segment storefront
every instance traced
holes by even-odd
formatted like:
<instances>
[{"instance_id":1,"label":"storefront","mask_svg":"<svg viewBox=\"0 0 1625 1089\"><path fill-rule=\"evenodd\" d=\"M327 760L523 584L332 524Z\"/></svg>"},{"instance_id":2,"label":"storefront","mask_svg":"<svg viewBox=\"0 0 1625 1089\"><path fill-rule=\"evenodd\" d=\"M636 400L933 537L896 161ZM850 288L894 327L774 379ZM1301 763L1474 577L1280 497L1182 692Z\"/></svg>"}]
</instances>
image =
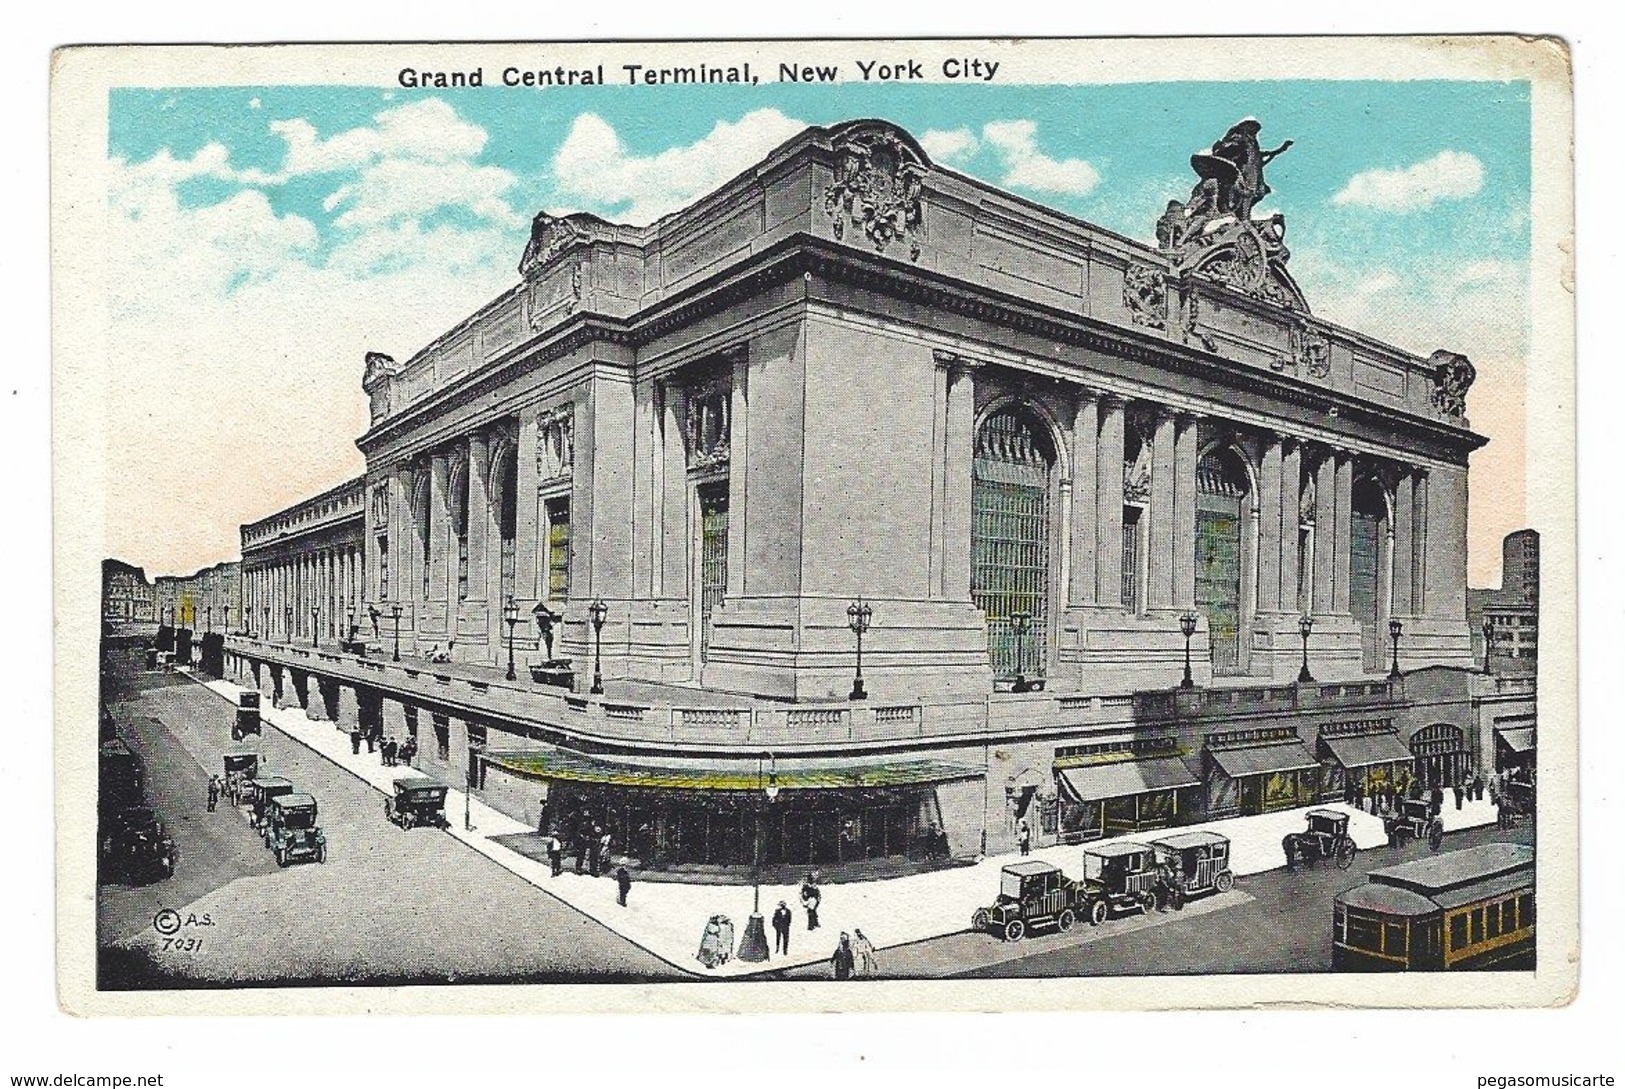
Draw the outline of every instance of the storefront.
<instances>
[{"instance_id":1,"label":"storefront","mask_svg":"<svg viewBox=\"0 0 1625 1089\"><path fill-rule=\"evenodd\" d=\"M1496 741L1496 771L1527 772L1533 769L1536 757L1536 746L1535 727L1531 725L1503 726L1497 725L1494 729Z\"/></svg>"},{"instance_id":2,"label":"storefront","mask_svg":"<svg viewBox=\"0 0 1625 1089\"><path fill-rule=\"evenodd\" d=\"M753 863L759 826L762 865L835 865L888 858L923 860L947 856L948 848L937 790L941 784L981 778L980 770L928 760L902 760L883 764L828 766L767 765L760 774L752 767L635 766L564 751L485 753L489 784L500 777L522 781L545 796L541 822L570 844L596 827L610 833L616 854L628 856L636 865L657 869L677 865L748 867Z\"/></svg>"},{"instance_id":3,"label":"storefront","mask_svg":"<svg viewBox=\"0 0 1625 1089\"><path fill-rule=\"evenodd\" d=\"M1412 755L1416 777L1428 788L1437 787L1447 789L1455 785L1465 783L1469 779L1473 761L1464 731L1452 725L1441 723L1428 726L1415 732L1409 741L1409 750Z\"/></svg>"},{"instance_id":4,"label":"storefront","mask_svg":"<svg viewBox=\"0 0 1625 1089\"><path fill-rule=\"evenodd\" d=\"M1374 797L1403 773L1408 773L1413 759L1412 754L1392 728L1377 730L1340 730L1335 726L1322 730L1318 743L1323 772L1322 799L1352 801L1356 797Z\"/></svg>"},{"instance_id":5,"label":"storefront","mask_svg":"<svg viewBox=\"0 0 1625 1089\"><path fill-rule=\"evenodd\" d=\"M1060 803L1060 833L1062 843L1076 843L1107 836L1166 828L1195 818L1200 781L1192 774L1182 759L1174 755L1142 756L1127 753L1102 758L1058 758L1055 769Z\"/></svg>"},{"instance_id":6,"label":"storefront","mask_svg":"<svg viewBox=\"0 0 1625 1089\"><path fill-rule=\"evenodd\" d=\"M1314 803L1320 790L1320 764L1292 729L1267 729L1236 734L1210 735L1207 747L1207 816L1255 815Z\"/></svg>"}]
</instances>

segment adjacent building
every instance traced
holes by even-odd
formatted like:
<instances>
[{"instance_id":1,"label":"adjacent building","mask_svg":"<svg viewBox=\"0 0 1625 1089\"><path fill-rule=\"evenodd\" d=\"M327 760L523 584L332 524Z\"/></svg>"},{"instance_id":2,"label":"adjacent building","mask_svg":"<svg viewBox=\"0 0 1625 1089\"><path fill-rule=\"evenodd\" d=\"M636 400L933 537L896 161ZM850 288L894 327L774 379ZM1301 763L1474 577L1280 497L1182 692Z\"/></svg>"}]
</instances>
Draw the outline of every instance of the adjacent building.
<instances>
[{"instance_id":1,"label":"adjacent building","mask_svg":"<svg viewBox=\"0 0 1625 1089\"><path fill-rule=\"evenodd\" d=\"M1536 672L1538 659L1539 599L1539 535L1535 530L1525 529L1507 535L1503 541L1502 584L1496 589L1468 589L1468 620L1473 632L1475 658L1482 668L1494 673L1531 674Z\"/></svg>"},{"instance_id":2,"label":"adjacent building","mask_svg":"<svg viewBox=\"0 0 1625 1089\"><path fill-rule=\"evenodd\" d=\"M158 622L198 632L241 630L242 608L239 566L236 560L217 564L186 576L160 576L155 580L154 596Z\"/></svg>"},{"instance_id":3,"label":"adjacent building","mask_svg":"<svg viewBox=\"0 0 1625 1089\"><path fill-rule=\"evenodd\" d=\"M1168 201L1152 248L936 165L907 131L878 120L808 130L715 192L645 228L584 215L537 215L512 288L404 360L368 353L365 476L242 530L251 638L231 643L244 676L312 715L419 738L419 762L527 821L566 824L588 813L645 865L781 862L841 862L1007 846L1023 820L1042 837L1081 838L1308 803L1401 771L1451 783L1486 761L1473 717L1476 677L1465 584L1467 455L1483 443L1464 417L1472 364L1446 349L1421 358L1317 317L1291 275L1282 216L1256 217L1233 157L1256 145L1257 122L1244 122L1191 162L1199 178L1189 202ZM332 642L351 612L363 618L364 655Z\"/></svg>"},{"instance_id":4,"label":"adjacent building","mask_svg":"<svg viewBox=\"0 0 1625 1089\"><path fill-rule=\"evenodd\" d=\"M104 622L150 624L156 620L156 601L155 588L147 578L143 568L110 558L104 560L102 566L102 612Z\"/></svg>"}]
</instances>

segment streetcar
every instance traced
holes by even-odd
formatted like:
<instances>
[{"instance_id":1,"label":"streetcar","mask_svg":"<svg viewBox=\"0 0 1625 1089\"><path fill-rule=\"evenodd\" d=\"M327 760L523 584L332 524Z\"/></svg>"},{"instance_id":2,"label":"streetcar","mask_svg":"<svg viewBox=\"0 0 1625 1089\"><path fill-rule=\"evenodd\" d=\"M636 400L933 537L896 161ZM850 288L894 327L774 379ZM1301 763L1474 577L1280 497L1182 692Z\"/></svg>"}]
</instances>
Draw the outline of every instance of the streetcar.
<instances>
[{"instance_id":1,"label":"streetcar","mask_svg":"<svg viewBox=\"0 0 1625 1089\"><path fill-rule=\"evenodd\" d=\"M1495 842L1371 871L1365 884L1344 891L1333 900L1333 970L1354 972L1387 971L1528 970L1534 968L1535 914L1534 851L1531 846Z\"/></svg>"}]
</instances>

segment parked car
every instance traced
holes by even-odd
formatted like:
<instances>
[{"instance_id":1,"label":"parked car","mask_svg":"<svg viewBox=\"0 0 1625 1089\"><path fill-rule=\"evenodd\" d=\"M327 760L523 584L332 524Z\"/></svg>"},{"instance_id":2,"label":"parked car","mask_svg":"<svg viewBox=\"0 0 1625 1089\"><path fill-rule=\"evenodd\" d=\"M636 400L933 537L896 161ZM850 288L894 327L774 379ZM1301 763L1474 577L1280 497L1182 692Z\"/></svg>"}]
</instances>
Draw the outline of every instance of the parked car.
<instances>
[{"instance_id":1,"label":"parked car","mask_svg":"<svg viewBox=\"0 0 1625 1089\"><path fill-rule=\"evenodd\" d=\"M320 863L325 861L325 837L317 823L317 801L312 795L291 792L270 800L267 811L267 844L274 851L278 866L285 866L296 859L311 858Z\"/></svg>"},{"instance_id":2,"label":"parked car","mask_svg":"<svg viewBox=\"0 0 1625 1089\"><path fill-rule=\"evenodd\" d=\"M1442 844L1444 831L1442 819L1434 814L1430 802L1425 799L1401 799L1397 811L1384 817L1384 827L1389 847L1399 847L1409 840L1421 841L1425 839L1431 849L1437 851Z\"/></svg>"},{"instance_id":3,"label":"parked car","mask_svg":"<svg viewBox=\"0 0 1625 1089\"><path fill-rule=\"evenodd\" d=\"M449 788L425 776L407 776L395 779L393 797L386 798L384 804L386 818L403 828L411 828L426 825L442 828L450 827L445 814L445 803Z\"/></svg>"},{"instance_id":4,"label":"parked car","mask_svg":"<svg viewBox=\"0 0 1625 1089\"><path fill-rule=\"evenodd\" d=\"M1230 840L1223 835L1205 831L1196 831L1162 838L1151 842L1159 870L1159 901L1180 911L1189 898L1230 891L1234 886L1235 876L1230 867Z\"/></svg>"},{"instance_id":5,"label":"parked car","mask_svg":"<svg viewBox=\"0 0 1625 1089\"><path fill-rule=\"evenodd\" d=\"M271 776L246 780L243 785L244 799L248 806L252 824L264 837L270 804L274 799L294 792L294 783L284 778Z\"/></svg>"},{"instance_id":6,"label":"parked car","mask_svg":"<svg viewBox=\"0 0 1625 1089\"><path fill-rule=\"evenodd\" d=\"M234 723L231 736L234 741L240 741L247 733L263 734L260 709L260 695L258 691L248 690L239 693Z\"/></svg>"},{"instance_id":7,"label":"parked car","mask_svg":"<svg viewBox=\"0 0 1625 1089\"><path fill-rule=\"evenodd\" d=\"M1306 816L1306 831L1285 835L1282 844L1288 871L1293 871L1299 861L1309 866L1320 860L1333 860L1339 869L1347 870L1351 866L1358 849L1348 833L1349 817L1347 813L1332 809L1318 808L1309 810Z\"/></svg>"},{"instance_id":8,"label":"parked car","mask_svg":"<svg viewBox=\"0 0 1625 1089\"><path fill-rule=\"evenodd\" d=\"M257 777L259 769L259 756L255 752L239 750L223 754L224 785L225 795L232 805L244 803L244 786L246 782Z\"/></svg>"},{"instance_id":9,"label":"parked car","mask_svg":"<svg viewBox=\"0 0 1625 1089\"><path fill-rule=\"evenodd\" d=\"M100 834L101 858L106 871L129 880L163 879L172 876L178 863L178 851L154 811L145 807L127 807L109 812L103 819Z\"/></svg>"},{"instance_id":10,"label":"parked car","mask_svg":"<svg viewBox=\"0 0 1625 1089\"><path fill-rule=\"evenodd\" d=\"M972 917L972 929L998 934L1006 941L1019 941L1035 926L1054 926L1063 931L1071 929L1078 917L1079 886L1054 865L1039 861L1028 861L1003 866L999 894L994 904L977 910Z\"/></svg>"},{"instance_id":11,"label":"parked car","mask_svg":"<svg viewBox=\"0 0 1625 1089\"><path fill-rule=\"evenodd\" d=\"M1083 884L1084 900L1081 904L1092 923L1099 925L1112 915L1133 911L1147 913L1156 907L1158 876L1155 853L1149 846L1133 842L1118 842L1084 849L1085 874Z\"/></svg>"}]
</instances>

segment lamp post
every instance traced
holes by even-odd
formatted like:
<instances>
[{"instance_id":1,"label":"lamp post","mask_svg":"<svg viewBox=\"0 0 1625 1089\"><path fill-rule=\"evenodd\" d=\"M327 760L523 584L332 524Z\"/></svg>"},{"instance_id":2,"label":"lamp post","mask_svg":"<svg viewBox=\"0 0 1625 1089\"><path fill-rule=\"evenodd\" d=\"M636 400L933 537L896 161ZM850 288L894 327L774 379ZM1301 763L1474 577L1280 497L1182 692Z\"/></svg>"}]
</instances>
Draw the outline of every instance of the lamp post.
<instances>
[{"instance_id":1,"label":"lamp post","mask_svg":"<svg viewBox=\"0 0 1625 1089\"><path fill-rule=\"evenodd\" d=\"M399 635L402 610L398 602L391 605L391 613L393 621L393 638L394 642L393 653L393 662L401 661Z\"/></svg>"},{"instance_id":2,"label":"lamp post","mask_svg":"<svg viewBox=\"0 0 1625 1089\"><path fill-rule=\"evenodd\" d=\"M1399 641L1402 631L1402 623L1397 619L1389 619L1388 628L1393 647L1392 662L1389 677L1395 680L1401 676L1398 653Z\"/></svg>"},{"instance_id":3,"label":"lamp post","mask_svg":"<svg viewBox=\"0 0 1625 1089\"><path fill-rule=\"evenodd\" d=\"M849 627L856 635L856 654L854 684L848 698L853 701L866 699L867 694L865 688L862 669L862 657L863 635L871 625L873 609L860 597L848 605L847 612Z\"/></svg>"},{"instance_id":4,"label":"lamp post","mask_svg":"<svg viewBox=\"0 0 1625 1089\"><path fill-rule=\"evenodd\" d=\"M285 641L291 645L293 641L293 607L290 605L284 607L285 633Z\"/></svg>"},{"instance_id":5,"label":"lamp post","mask_svg":"<svg viewBox=\"0 0 1625 1089\"><path fill-rule=\"evenodd\" d=\"M207 605L205 609L206 617L206 632L212 633L212 619L213 605Z\"/></svg>"},{"instance_id":6,"label":"lamp post","mask_svg":"<svg viewBox=\"0 0 1625 1089\"><path fill-rule=\"evenodd\" d=\"M1184 663L1183 676L1180 684L1180 688L1189 689L1194 687L1191 659L1191 639L1195 632L1198 624L1198 618L1194 612L1188 612L1180 617L1180 628L1184 638Z\"/></svg>"},{"instance_id":7,"label":"lamp post","mask_svg":"<svg viewBox=\"0 0 1625 1089\"><path fill-rule=\"evenodd\" d=\"M1302 642L1302 663L1298 677L1298 683L1311 683L1314 679L1309 669L1308 648L1309 637L1313 627L1314 619L1310 614L1305 614L1299 618L1299 629Z\"/></svg>"},{"instance_id":8,"label":"lamp post","mask_svg":"<svg viewBox=\"0 0 1625 1089\"><path fill-rule=\"evenodd\" d=\"M312 646L316 648L319 644L319 620L320 610L318 605L311 608L312 624Z\"/></svg>"},{"instance_id":9,"label":"lamp post","mask_svg":"<svg viewBox=\"0 0 1625 1089\"><path fill-rule=\"evenodd\" d=\"M595 598L589 607L589 612L594 634L594 670L590 694L602 695L604 691L601 670L601 634L608 611L608 605L600 598Z\"/></svg>"},{"instance_id":10,"label":"lamp post","mask_svg":"<svg viewBox=\"0 0 1625 1089\"><path fill-rule=\"evenodd\" d=\"M510 594L504 607L504 619L508 627L508 636L507 645L508 655L506 679L512 681L516 679L513 642L515 628L519 619L517 601Z\"/></svg>"},{"instance_id":11,"label":"lamp post","mask_svg":"<svg viewBox=\"0 0 1625 1089\"><path fill-rule=\"evenodd\" d=\"M270 620L271 608L268 604L262 607L264 619L260 635L263 640L270 641L271 631L271 622Z\"/></svg>"},{"instance_id":12,"label":"lamp post","mask_svg":"<svg viewBox=\"0 0 1625 1089\"><path fill-rule=\"evenodd\" d=\"M1016 671L1011 690L1016 693L1025 693L1030 689L1024 675L1024 660L1025 636L1031 629L1032 615L1026 612L1015 612L1010 618L1012 629L1016 636Z\"/></svg>"},{"instance_id":13,"label":"lamp post","mask_svg":"<svg viewBox=\"0 0 1625 1089\"><path fill-rule=\"evenodd\" d=\"M1484 639L1484 663L1483 672L1488 676L1491 672L1491 658L1493 639L1493 621L1489 615L1484 615L1481 625L1481 629Z\"/></svg>"},{"instance_id":14,"label":"lamp post","mask_svg":"<svg viewBox=\"0 0 1625 1089\"><path fill-rule=\"evenodd\" d=\"M757 782L757 794L753 795L755 819L753 846L753 908L737 953L741 961L760 963L769 959L769 951L760 904L761 850L763 796L769 804L777 799L779 789L776 779L776 760L770 752L758 755ZM764 763L773 768L764 780Z\"/></svg>"},{"instance_id":15,"label":"lamp post","mask_svg":"<svg viewBox=\"0 0 1625 1089\"><path fill-rule=\"evenodd\" d=\"M347 617L346 641L354 645L357 629L356 618L357 604L353 595L349 601Z\"/></svg>"}]
</instances>

